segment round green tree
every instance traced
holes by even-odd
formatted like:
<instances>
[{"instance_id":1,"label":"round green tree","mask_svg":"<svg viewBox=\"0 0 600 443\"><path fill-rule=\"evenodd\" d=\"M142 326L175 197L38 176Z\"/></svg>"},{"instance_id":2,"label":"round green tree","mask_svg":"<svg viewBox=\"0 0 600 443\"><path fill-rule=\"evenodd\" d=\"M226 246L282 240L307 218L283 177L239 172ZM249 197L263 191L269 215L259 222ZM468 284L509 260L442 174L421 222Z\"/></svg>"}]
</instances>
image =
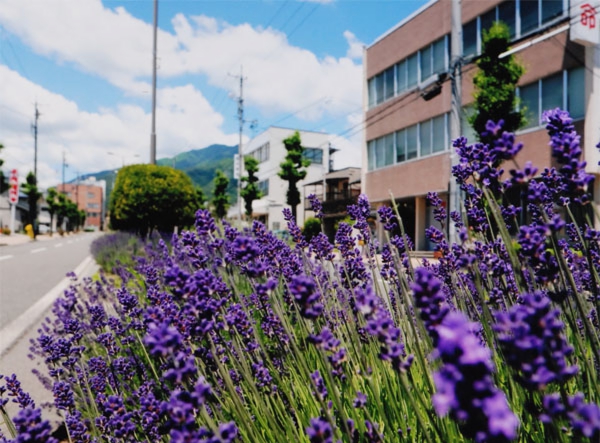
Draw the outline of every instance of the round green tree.
<instances>
[{"instance_id":1,"label":"round green tree","mask_svg":"<svg viewBox=\"0 0 600 443\"><path fill-rule=\"evenodd\" d=\"M109 206L111 227L115 229L133 231L144 237L154 230L165 232L172 231L175 226L184 227L192 224L197 206L197 194L191 179L183 172L167 166L149 165L131 165L120 169L116 179Z\"/></svg>"}]
</instances>

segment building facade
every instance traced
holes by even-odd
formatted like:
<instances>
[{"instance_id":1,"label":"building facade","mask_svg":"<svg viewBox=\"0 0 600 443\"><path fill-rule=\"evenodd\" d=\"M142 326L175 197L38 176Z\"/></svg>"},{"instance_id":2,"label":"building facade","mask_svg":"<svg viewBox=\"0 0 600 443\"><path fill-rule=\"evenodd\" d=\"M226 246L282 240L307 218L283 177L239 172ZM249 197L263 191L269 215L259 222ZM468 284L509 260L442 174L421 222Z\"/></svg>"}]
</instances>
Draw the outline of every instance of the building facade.
<instances>
[{"instance_id":1,"label":"building facade","mask_svg":"<svg viewBox=\"0 0 600 443\"><path fill-rule=\"evenodd\" d=\"M104 230L105 210L105 204L106 184L104 180L96 180L92 177L85 180L72 183L61 184L57 186L58 193L65 193L68 198L77 204L78 208L86 212L85 228L90 228L100 230Z\"/></svg>"},{"instance_id":2,"label":"building facade","mask_svg":"<svg viewBox=\"0 0 600 443\"><path fill-rule=\"evenodd\" d=\"M253 202L253 217L263 222L271 231L287 230L287 224L283 217L282 210L289 207L286 202L288 183L279 177L280 165L284 160L287 153L283 141L294 134L294 129L275 127L271 127L248 142L243 148L243 156L251 155L256 158L259 163L259 170L257 174L259 181L259 187L263 194L262 198ZM301 194L301 202L305 201L304 184L321 179L328 170L330 161L329 134L309 131L298 131L304 148L304 157L311 161L310 166L306 167L307 173L306 178L298 183L298 188ZM306 214L301 203L297 208L297 225L303 226ZM230 209L229 215L233 217L239 208L235 207Z\"/></svg>"},{"instance_id":3,"label":"building facade","mask_svg":"<svg viewBox=\"0 0 600 443\"><path fill-rule=\"evenodd\" d=\"M424 232L433 221L432 210L427 206L426 195L428 191L437 191L444 201L448 202L451 163L450 134L452 92L449 77L451 65L450 49L451 37L452 0L435 0L428 3L368 46L364 54L365 78L365 144L363 152L363 187L374 207L390 203L391 194L396 201L407 231L414 241L416 249L429 249ZM466 119L473 101L473 77L477 70L474 61L481 51L482 32L498 19L508 24L513 40L512 51L525 68L517 90L521 105L527 108L527 125L517 132L517 140L525 145L517 160L521 165L528 159L541 171L552 164L548 136L540 121L543 110L559 107L569 111L581 136L588 172L599 175L597 151L595 145L600 139L600 53L598 44L585 46L572 40L573 23L581 18L578 8L581 2L571 5L569 0L461 0L462 45L462 133L472 142L476 141ZM600 195L599 180L595 180L594 202L598 203ZM442 86L438 94L427 95L435 83ZM596 32L600 32L600 15L595 15Z\"/></svg>"},{"instance_id":4,"label":"building facade","mask_svg":"<svg viewBox=\"0 0 600 443\"><path fill-rule=\"evenodd\" d=\"M347 207L352 204L356 204L358 197L361 192L361 168L349 167L343 169L329 172L322 178L316 181L306 184L304 192L305 197L304 204L304 211L312 214L312 205L307 197L313 193L322 204L323 219L322 217L323 231L333 243L336 230L337 224L348 216Z\"/></svg>"}]
</instances>

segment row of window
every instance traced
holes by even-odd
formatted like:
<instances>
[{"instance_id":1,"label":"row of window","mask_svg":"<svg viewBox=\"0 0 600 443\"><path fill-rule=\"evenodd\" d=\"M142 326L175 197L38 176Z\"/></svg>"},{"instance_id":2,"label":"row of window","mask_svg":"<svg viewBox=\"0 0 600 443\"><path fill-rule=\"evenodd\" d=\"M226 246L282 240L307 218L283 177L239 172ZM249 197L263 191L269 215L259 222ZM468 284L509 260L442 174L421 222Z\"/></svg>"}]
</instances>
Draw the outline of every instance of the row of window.
<instances>
[{"instance_id":1,"label":"row of window","mask_svg":"<svg viewBox=\"0 0 600 443\"><path fill-rule=\"evenodd\" d=\"M372 170L447 150L450 144L449 135L449 114L444 114L379 138L369 141L367 146L368 164L368 169ZM579 67L570 70L566 70L538 80L528 85L518 88L517 93L520 100L520 106L525 109L527 122L523 129L535 128L541 125L541 119L543 111L558 107L568 110L573 119L583 118L585 114L585 104L584 83L585 67ZM475 134L468 122L468 117L473 111L473 107L468 105L463 112L462 125L462 133L471 143L476 140Z\"/></svg>"},{"instance_id":2,"label":"row of window","mask_svg":"<svg viewBox=\"0 0 600 443\"><path fill-rule=\"evenodd\" d=\"M449 128L448 113L438 116L368 142L367 146L368 170L372 170L441 152L447 150L449 145Z\"/></svg>"},{"instance_id":3,"label":"row of window","mask_svg":"<svg viewBox=\"0 0 600 443\"><path fill-rule=\"evenodd\" d=\"M258 162L258 163L262 163L267 161L269 160L270 152L270 142L267 142L260 146L256 149L249 153L249 155L253 156Z\"/></svg>"},{"instance_id":4,"label":"row of window","mask_svg":"<svg viewBox=\"0 0 600 443\"><path fill-rule=\"evenodd\" d=\"M463 54L467 57L482 53L482 33L492 25L494 21L502 21L509 26L512 38L519 38L532 32L566 14L567 0L507 0L463 25ZM448 70L450 57L449 36L446 35L373 77L368 80L368 104L369 108L376 106L394 97L414 88L432 76Z\"/></svg>"},{"instance_id":5,"label":"row of window","mask_svg":"<svg viewBox=\"0 0 600 443\"><path fill-rule=\"evenodd\" d=\"M368 80L368 86L369 108L378 105L391 98L415 87L432 76L438 74L447 70L449 65L449 48L448 37L447 35L436 41L405 59L399 62L377 75Z\"/></svg>"},{"instance_id":6,"label":"row of window","mask_svg":"<svg viewBox=\"0 0 600 443\"><path fill-rule=\"evenodd\" d=\"M585 67L579 67L568 71L566 70L518 88L518 92L520 101L520 106L525 108L527 123L524 129L536 127L540 125L543 110L553 109L557 107L568 110L572 118L576 119L584 117L585 111L585 96L584 92L585 72Z\"/></svg>"},{"instance_id":7,"label":"row of window","mask_svg":"<svg viewBox=\"0 0 600 443\"><path fill-rule=\"evenodd\" d=\"M266 180L259 181L257 184L258 190L261 192L262 196L263 197L268 196L269 192L269 179L264 179Z\"/></svg>"},{"instance_id":8,"label":"row of window","mask_svg":"<svg viewBox=\"0 0 600 443\"><path fill-rule=\"evenodd\" d=\"M304 148L303 153L303 158L310 160L311 164L323 164L323 150L319 148Z\"/></svg>"},{"instance_id":9,"label":"row of window","mask_svg":"<svg viewBox=\"0 0 600 443\"><path fill-rule=\"evenodd\" d=\"M490 28L494 21L502 21L510 27L511 38L518 39L528 34L566 14L567 0L507 0L467 23L463 25L463 53L466 57L482 53L482 31Z\"/></svg>"}]
</instances>

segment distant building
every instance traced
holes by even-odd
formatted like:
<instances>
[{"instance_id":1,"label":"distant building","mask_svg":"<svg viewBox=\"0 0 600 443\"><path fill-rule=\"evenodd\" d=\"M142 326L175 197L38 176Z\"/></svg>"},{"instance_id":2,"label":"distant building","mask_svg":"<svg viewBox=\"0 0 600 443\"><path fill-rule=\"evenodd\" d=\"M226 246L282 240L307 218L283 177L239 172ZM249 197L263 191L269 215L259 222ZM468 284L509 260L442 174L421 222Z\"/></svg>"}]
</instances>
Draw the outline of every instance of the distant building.
<instances>
[{"instance_id":1,"label":"distant building","mask_svg":"<svg viewBox=\"0 0 600 443\"><path fill-rule=\"evenodd\" d=\"M355 204L361 192L361 168L349 167L347 168L330 172L326 174L318 180L304 185L304 211L310 211L312 215L311 204L307 197L313 193L321 201L323 210L323 225L324 233L333 241L336 230L336 224L347 216L347 209L348 205Z\"/></svg>"},{"instance_id":2,"label":"distant building","mask_svg":"<svg viewBox=\"0 0 600 443\"><path fill-rule=\"evenodd\" d=\"M29 205L27 201L27 195L22 192L19 192L19 197L15 212L15 221L14 228L15 232L21 232L25 225L28 215L29 209ZM0 195L0 228L6 227L10 228L11 220L11 205L9 201L8 191L6 191Z\"/></svg>"},{"instance_id":3,"label":"distant building","mask_svg":"<svg viewBox=\"0 0 600 443\"><path fill-rule=\"evenodd\" d=\"M287 225L283 217L282 210L290 205L286 205L286 194L288 187L288 182L279 177L280 165L284 160L287 152L282 141L295 133L294 129L275 127L269 127L267 130L255 137L243 146L243 156L252 155L258 160L259 164L258 178L260 179L259 186L263 194L262 198L253 202L253 217L263 222L270 229L275 231L287 229ZM321 179L329 169L330 157L329 134L309 131L298 131L300 135L305 157L311 161L310 166L306 168L307 172L306 178L298 183L298 188L301 194L301 202L297 208L297 225L304 226L305 214L303 210L304 192L304 184ZM229 209L229 217L236 217L238 212L238 206Z\"/></svg>"},{"instance_id":4,"label":"distant building","mask_svg":"<svg viewBox=\"0 0 600 443\"><path fill-rule=\"evenodd\" d=\"M104 229L105 212L106 182L103 180L96 180L93 176L87 179L73 183L61 184L57 186L58 193L65 193L68 198L77 204L78 208L86 212L85 228L94 228L100 230Z\"/></svg>"},{"instance_id":5,"label":"distant building","mask_svg":"<svg viewBox=\"0 0 600 443\"><path fill-rule=\"evenodd\" d=\"M403 219L406 231L413 238L417 249L429 249L424 229L433 223L433 213L425 198L428 191L436 191L447 203L451 166L450 113L452 96L449 75L451 71L450 44L452 0L432 0L391 29L366 48L364 57L365 119L366 125L363 155L363 188L375 208L389 204L393 195ZM518 83L521 106L526 106L528 125L517 133L517 140L525 145L517 160L522 166L529 159L540 172L553 164L547 134L540 120L544 110L560 107L570 112L580 135L588 172L596 175L594 198L596 206L600 201L599 156L595 145L600 139L600 50L597 41L599 36L600 10L595 11L595 16L586 18L580 9L587 6L573 0L461 0L463 72L462 79L463 134L472 142L474 138L465 117L473 107L473 76L477 70L474 61L482 48L482 32L496 20L504 21L511 30L516 57L524 64L526 71ZM579 25L588 25L597 43L584 42L575 35ZM440 81L441 89L434 90L435 83Z\"/></svg>"}]
</instances>

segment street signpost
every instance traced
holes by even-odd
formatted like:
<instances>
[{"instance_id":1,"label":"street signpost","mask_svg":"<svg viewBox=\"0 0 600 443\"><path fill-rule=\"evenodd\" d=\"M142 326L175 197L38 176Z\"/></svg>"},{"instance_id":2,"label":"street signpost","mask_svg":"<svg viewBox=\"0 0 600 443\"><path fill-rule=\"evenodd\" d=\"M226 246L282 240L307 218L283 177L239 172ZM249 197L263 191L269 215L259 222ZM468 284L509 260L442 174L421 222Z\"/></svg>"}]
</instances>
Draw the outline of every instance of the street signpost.
<instances>
[{"instance_id":1,"label":"street signpost","mask_svg":"<svg viewBox=\"0 0 600 443\"><path fill-rule=\"evenodd\" d=\"M18 202L19 191L18 188L18 173L17 169L12 169L10 174L9 181L9 201L11 204L11 214L10 229L11 233L14 233L14 228L16 216L16 206Z\"/></svg>"}]
</instances>

